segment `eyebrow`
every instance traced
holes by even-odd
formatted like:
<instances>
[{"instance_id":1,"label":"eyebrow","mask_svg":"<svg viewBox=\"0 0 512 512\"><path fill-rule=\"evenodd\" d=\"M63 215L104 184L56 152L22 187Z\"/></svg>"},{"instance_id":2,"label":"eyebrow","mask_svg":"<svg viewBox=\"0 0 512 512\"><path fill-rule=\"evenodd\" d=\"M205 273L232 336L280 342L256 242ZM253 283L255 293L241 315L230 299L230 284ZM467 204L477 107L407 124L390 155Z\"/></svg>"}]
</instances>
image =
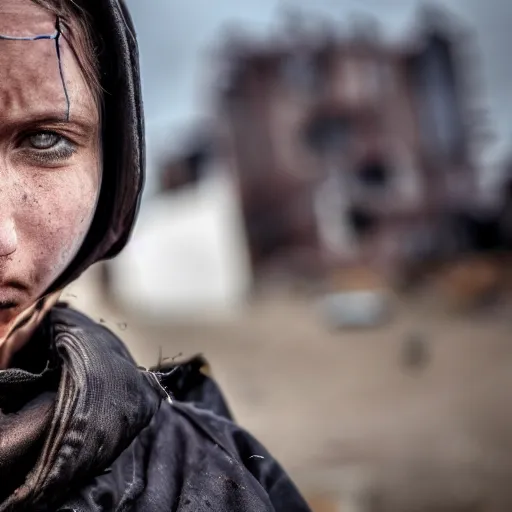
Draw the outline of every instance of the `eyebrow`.
<instances>
[{"instance_id":1,"label":"eyebrow","mask_svg":"<svg viewBox=\"0 0 512 512\"><path fill-rule=\"evenodd\" d=\"M66 103L66 120L69 121L70 115L70 107L71 109L69 94L65 80L61 55L60 40L62 34L60 17L58 15L56 18L55 32L52 34L46 34L31 36L9 36L0 34L0 40L15 41L28 41L51 40L55 40L55 47L58 64L60 78L64 92Z\"/></svg>"},{"instance_id":2,"label":"eyebrow","mask_svg":"<svg viewBox=\"0 0 512 512\"><path fill-rule=\"evenodd\" d=\"M93 135L96 132L99 120L96 116L92 117L85 115L75 114L69 118L63 118L62 113L52 109L45 112L44 111L37 113L25 112L23 116L17 119L7 120L0 120L0 133L4 130L9 130L16 125L18 130L29 130L33 128L37 129L38 126L49 125L63 128L68 126L71 130L74 127L78 129L82 135L87 136Z\"/></svg>"}]
</instances>

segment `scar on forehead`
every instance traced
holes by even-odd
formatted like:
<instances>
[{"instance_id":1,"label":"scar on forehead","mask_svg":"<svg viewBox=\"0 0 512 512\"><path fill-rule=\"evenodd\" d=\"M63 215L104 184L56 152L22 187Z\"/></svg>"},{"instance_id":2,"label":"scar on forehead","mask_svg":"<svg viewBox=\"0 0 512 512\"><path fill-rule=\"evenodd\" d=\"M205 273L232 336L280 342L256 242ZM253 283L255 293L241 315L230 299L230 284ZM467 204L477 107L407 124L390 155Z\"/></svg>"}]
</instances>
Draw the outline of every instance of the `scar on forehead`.
<instances>
[{"instance_id":1,"label":"scar on forehead","mask_svg":"<svg viewBox=\"0 0 512 512\"><path fill-rule=\"evenodd\" d=\"M60 77L64 93L66 104L66 121L69 121L70 117L70 100L64 76L62 59L60 45L60 41L62 34L60 18L56 17L55 32L51 34L44 34L32 36L9 36L0 34L0 40L17 41L27 41L31 42L43 40L54 40L57 59Z\"/></svg>"}]
</instances>

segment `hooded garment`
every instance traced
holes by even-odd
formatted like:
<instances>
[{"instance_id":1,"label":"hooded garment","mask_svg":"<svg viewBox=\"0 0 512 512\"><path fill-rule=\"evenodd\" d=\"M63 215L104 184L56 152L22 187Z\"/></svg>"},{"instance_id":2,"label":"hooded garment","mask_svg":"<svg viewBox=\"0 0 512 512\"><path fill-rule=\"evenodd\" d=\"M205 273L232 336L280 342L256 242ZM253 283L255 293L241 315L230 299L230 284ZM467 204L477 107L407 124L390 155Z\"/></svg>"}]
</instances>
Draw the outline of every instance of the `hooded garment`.
<instances>
[{"instance_id":1,"label":"hooded garment","mask_svg":"<svg viewBox=\"0 0 512 512\"><path fill-rule=\"evenodd\" d=\"M301 512L309 510L295 487L276 461L253 437L233 423L230 413L214 381L205 374L206 363L200 358L153 371L138 368L125 347L109 330L63 304L52 307L45 315L45 300L31 310L30 339L15 356L10 369L0 371L0 511L74 512L127 511ZM115 256L128 240L139 205L143 181L144 149L143 120L137 47L133 26L124 5L117 0L87 0L86 5L101 36L101 80L104 91L103 132L104 174L98 207L90 232L77 256L68 269L47 293L52 296L97 260Z\"/></svg>"}]
</instances>

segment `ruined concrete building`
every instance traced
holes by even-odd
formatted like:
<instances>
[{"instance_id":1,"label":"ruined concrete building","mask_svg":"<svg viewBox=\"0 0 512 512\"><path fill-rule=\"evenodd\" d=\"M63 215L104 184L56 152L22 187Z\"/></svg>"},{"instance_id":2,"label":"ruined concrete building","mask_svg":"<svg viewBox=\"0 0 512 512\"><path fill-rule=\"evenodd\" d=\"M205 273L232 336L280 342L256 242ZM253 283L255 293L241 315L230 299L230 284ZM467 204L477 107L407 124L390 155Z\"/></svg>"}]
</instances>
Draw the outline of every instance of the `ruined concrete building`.
<instances>
[{"instance_id":1,"label":"ruined concrete building","mask_svg":"<svg viewBox=\"0 0 512 512\"><path fill-rule=\"evenodd\" d=\"M347 36L325 28L302 33L298 22L293 31L263 44L237 39L228 41L221 56L215 92L219 142L225 159L239 186L250 254L255 270L281 265L305 272L358 262L377 266L392 273L405 262L449 251L454 239L448 228L450 216L471 207L478 195L476 170L471 157L473 138L464 58L459 57L464 45L464 38L443 16L424 16L412 39L400 44L383 42L374 26L366 25Z\"/></svg>"}]
</instances>

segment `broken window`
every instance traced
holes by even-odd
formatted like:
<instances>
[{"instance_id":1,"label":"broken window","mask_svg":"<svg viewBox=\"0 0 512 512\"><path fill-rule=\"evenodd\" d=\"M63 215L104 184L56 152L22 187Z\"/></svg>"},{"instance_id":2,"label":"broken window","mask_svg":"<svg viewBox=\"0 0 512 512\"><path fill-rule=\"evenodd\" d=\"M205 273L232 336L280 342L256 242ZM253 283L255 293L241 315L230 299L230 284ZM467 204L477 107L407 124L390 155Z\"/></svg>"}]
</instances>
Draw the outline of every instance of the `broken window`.
<instances>
[{"instance_id":1,"label":"broken window","mask_svg":"<svg viewBox=\"0 0 512 512\"><path fill-rule=\"evenodd\" d=\"M383 189L388 186L391 180L391 173L386 163L381 160L377 159L365 162L362 164L357 173L357 177L360 183L366 187L374 189Z\"/></svg>"},{"instance_id":2,"label":"broken window","mask_svg":"<svg viewBox=\"0 0 512 512\"><path fill-rule=\"evenodd\" d=\"M364 236L372 232L376 228L377 224L377 219L376 215L372 213L367 210L361 208L353 207L348 212L348 221L355 234L359 237Z\"/></svg>"}]
</instances>

